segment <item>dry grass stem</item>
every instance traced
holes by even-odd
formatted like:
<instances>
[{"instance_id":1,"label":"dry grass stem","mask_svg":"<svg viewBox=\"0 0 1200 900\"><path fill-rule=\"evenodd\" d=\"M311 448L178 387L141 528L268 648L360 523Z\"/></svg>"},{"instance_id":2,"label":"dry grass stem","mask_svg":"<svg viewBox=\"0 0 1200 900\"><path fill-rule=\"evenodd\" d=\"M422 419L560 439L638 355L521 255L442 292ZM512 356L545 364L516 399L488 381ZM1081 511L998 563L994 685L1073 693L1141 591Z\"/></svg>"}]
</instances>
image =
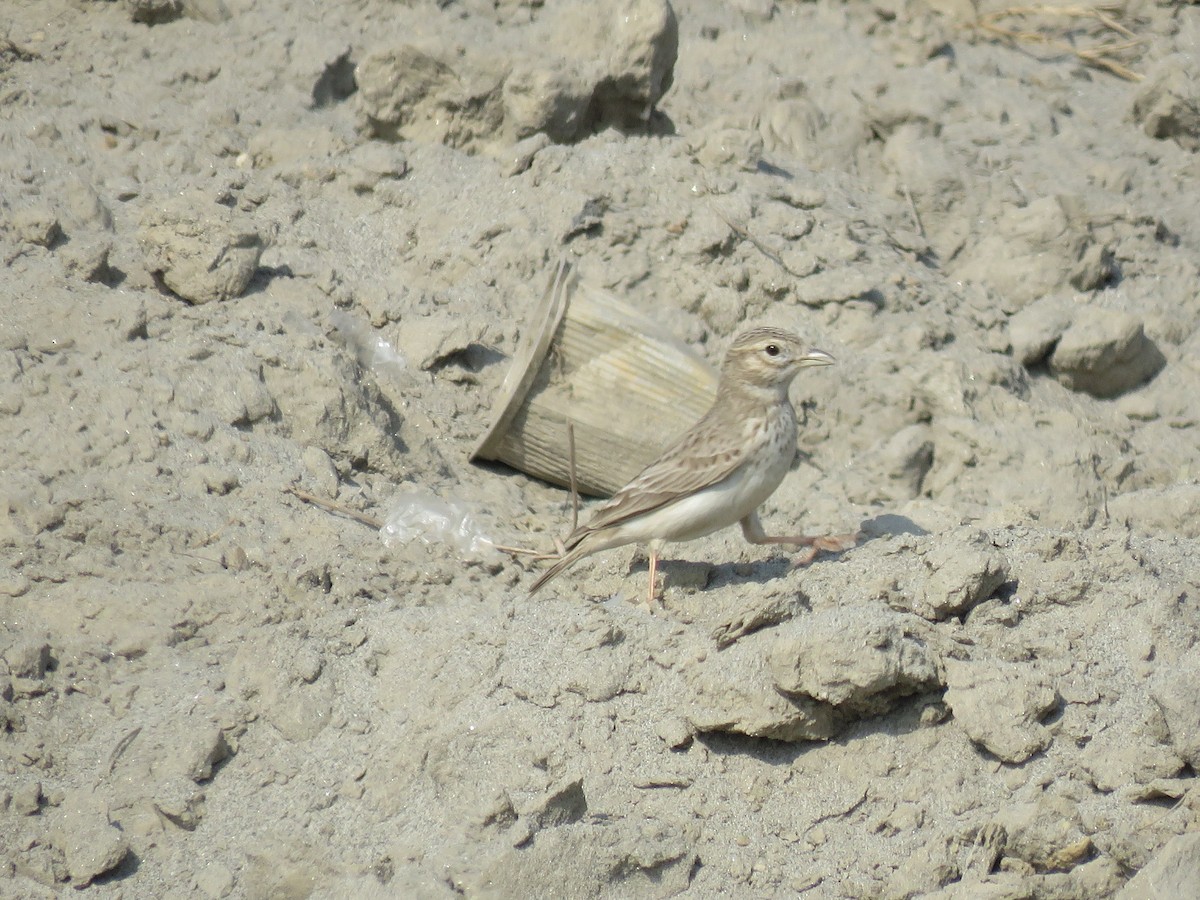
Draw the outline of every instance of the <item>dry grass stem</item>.
<instances>
[{"instance_id":1,"label":"dry grass stem","mask_svg":"<svg viewBox=\"0 0 1200 900\"><path fill-rule=\"evenodd\" d=\"M1139 49L1146 42L1115 17L1123 10L1118 6L1096 6L1074 5L1062 6L1034 5L1030 6L1012 6L983 16L973 27L995 37L1015 43L1035 44L1074 56L1085 64L1106 70L1126 80L1140 81L1143 75L1129 68L1123 58ZM1070 20L1090 19L1104 29L1127 38L1124 42L1101 37L1094 46L1079 48L1066 38L1073 29L1069 22L1054 29L1041 29L1013 27L1005 23L1014 18L1024 19L1036 17L1049 18L1066 18Z\"/></svg>"}]
</instances>

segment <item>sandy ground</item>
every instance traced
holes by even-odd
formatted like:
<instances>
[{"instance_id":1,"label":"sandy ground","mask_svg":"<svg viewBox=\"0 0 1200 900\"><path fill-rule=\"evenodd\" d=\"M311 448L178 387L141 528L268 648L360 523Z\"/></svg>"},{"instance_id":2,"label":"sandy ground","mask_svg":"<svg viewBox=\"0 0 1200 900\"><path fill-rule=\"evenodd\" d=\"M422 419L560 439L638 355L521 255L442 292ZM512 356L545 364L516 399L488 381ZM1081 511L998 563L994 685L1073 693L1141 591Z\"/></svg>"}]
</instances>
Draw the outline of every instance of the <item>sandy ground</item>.
<instances>
[{"instance_id":1,"label":"sandy ground","mask_svg":"<svg viewBox=\"0 0 1200 900\"><path fill-rule=\"evenodd\" d=\"M1179 897L1200 895L1200 299L1199 6L1134 1L1095 15L993 16L963 0L829 1L608 0L593 3L180 0L6 0L0 30L0 888L4 897L664 897ZM590 285L624 298L715 362L743 322L794 327L840 362L802 375L792 393L803 420L797 464L762 513L772 531L864 531L859 547L796 569L786 552L746 545L735 530L671 549L661 609L644 611L645 555L627 548L592 558L529 599L536 563L437 539L384 542L373 528L302 501L291 488L385 519L406 493L464 503L492 541L549 548L570 522L567 493L502 466L468 462L546 278L565 254ZM1130 39L1105 69L1074 53ZM1004 40L988 23L1067 44Z\"/></svg>"}]
</instances>

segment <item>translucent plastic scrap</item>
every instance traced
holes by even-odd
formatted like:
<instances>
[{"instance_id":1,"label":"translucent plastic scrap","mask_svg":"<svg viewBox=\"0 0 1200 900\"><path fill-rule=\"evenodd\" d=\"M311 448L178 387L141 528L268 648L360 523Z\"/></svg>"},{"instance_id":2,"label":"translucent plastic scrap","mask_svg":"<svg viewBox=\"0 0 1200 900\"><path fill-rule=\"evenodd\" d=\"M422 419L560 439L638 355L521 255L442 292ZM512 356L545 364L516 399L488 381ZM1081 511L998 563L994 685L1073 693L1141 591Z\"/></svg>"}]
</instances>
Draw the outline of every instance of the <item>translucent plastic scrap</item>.
<instances>
[{"instance_id":1,"label":"translucent plastic scrap","mask_svg":"<svg viewBox=\"0 0 1200 900\"><path fill-rule=\"evenodd\" d=\"M395 378L404 373L407 368L407 362L404 356L367 324L340 310L334 309L330 315L330 319L344 344L353 351L360 365L374 372Z\"/></svg>"},{"instance_id":2,"label":"translucent plastic scrap","mask_svg":"<svg viewBox=\"0 0 1200 900\"><path fill-rule=\"evenodd\" d=\"M444 500L427 491L411 491L400 494L392 504L380 532L384 544L390 548L418 539L427 544L441 543L452 545L463 553L475 554L492 548L494 544L482 531L475 518L469 505L460 500Z\"/></svg>"}]
</instances>

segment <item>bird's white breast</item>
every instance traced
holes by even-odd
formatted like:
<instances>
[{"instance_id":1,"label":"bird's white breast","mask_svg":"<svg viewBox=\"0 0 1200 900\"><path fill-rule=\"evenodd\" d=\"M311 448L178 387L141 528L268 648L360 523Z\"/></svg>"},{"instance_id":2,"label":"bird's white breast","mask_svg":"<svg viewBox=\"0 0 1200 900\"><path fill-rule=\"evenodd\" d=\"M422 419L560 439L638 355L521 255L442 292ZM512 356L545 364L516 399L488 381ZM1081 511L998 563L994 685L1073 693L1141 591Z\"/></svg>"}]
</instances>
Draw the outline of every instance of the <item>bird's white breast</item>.
<instances>
[{"instance_id":1,"label":"bird's white breast","mask_svg":"<svg viewBox=\"0 0 1200 900\"><path fill-rule=\"evenodd\" d=\"M740 467L720 482L671 503L619 526L622 542L661 540L671 542L690 541L737 523L763 503L778 487L789 469L795 454L796 438L794 415L788 407L785 420L757 435L748 432L747 440L756 440L759 446Z\"/></svg>"}]
</instances>

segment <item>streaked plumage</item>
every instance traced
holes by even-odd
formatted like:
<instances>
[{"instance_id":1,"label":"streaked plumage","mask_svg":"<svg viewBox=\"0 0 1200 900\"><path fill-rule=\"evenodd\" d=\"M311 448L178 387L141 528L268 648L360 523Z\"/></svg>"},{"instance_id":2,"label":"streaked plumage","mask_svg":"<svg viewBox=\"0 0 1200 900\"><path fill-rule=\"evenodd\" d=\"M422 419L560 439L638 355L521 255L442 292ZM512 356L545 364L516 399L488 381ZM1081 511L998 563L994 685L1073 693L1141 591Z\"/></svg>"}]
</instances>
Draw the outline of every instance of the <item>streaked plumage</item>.
<instances>
[{"instance_id":1,"label":"streaked plumage","mask_svg":"<svg viewBox=\"0 0 1200 900\"><path fill-rule=\"evenodd\" d=\"M568 536L563 546L567 552L533 583L531 594L584 556L634 542L650 544L651 596L659 548L662 543L689 541L740 522L747 539L757 543L778 542L814 546L823 540L803 537L767 538L760 525L755 511L776 489L789 469L796 450L797 427L794 410L788 398L788 388L800 368L833 364L831 355L803 344L797 335L777 328L759 327L746 330L736 336L723 361L717 395L711 408L691 429L621 490L596 509L591 519Z\"/></svg>"}]
</instances>

